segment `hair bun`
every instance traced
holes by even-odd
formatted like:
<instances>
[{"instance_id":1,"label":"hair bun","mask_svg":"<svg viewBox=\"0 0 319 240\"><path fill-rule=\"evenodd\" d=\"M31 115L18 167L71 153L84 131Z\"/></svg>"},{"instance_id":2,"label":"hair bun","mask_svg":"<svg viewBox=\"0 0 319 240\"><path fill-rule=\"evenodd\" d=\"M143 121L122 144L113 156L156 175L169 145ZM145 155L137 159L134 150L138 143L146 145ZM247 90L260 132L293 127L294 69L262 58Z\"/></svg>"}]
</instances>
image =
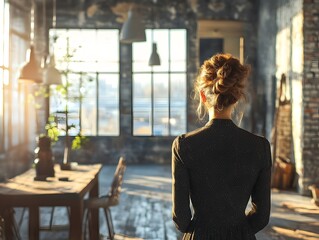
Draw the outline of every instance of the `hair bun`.
<instances>
[{"instance_id":1,"label":"hair bun","mask_svg":"<svg viewBox=\"0 0 319 240\"><path fill-rule=\"evenodd\" d=\"M231 59L226 60L226 62L219 68L217 72L217 76L220 78L225 79L229 77L232 71L232 68L234 64L234 60L237 60L235 59L229 58Z\"/></svg>"},{"instance_id":2,"label":"hair bun","mask_svg":"<svg viewBox=\"0 0 319 240\"><path fill-rule=\"evenodd\" d=\"M195 88L197 93L204 92L208 104L204 105L201 101L198 108L199 117L202 112L202 107L213 107L220 110L225 108L235 103L240 99L245 97L245 84L248 77L250 68L248 65L244 65L240 63L239 59L233 57L229 54L216 54L209 59L205 61L200 70L201 70L199 75L195 83Z\"/></svg>"}]
</instances>

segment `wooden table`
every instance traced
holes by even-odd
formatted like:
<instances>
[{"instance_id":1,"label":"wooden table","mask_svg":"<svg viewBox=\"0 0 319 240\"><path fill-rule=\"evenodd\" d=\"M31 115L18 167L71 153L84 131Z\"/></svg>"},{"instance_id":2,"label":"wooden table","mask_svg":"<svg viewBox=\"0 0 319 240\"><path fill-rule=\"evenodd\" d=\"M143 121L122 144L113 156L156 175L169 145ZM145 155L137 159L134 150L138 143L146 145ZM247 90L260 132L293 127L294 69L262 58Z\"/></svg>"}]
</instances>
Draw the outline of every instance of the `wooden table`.
<instances>
[{"instance_id":1,"label":"wooden table","mask_svg":"<svg viewBox=\"0 0 319 240\"><path fill-rule=\"evenodd\" d=\"M99 195L98 176L101 169L101 164L93 165L79 165L74 167L69 171L61 171L58 165L55 166L55 178L49 178L45 181L34 181L35 173L35 169L31 169L24 173L9 180L4 183L0 183L0 210L5 220L5 231L8 239L13 239L12 227L13 215L11 209L15 207L29 207L29 240L39 240L39 206L66 206L70 207L70 218L69 239L74 240L82 240L83 201L85 194L88 193L90 197L96 197ZM90 239L99 239L99 222L98 209L91 213L91 220ZM68 177L68 181L59 181L60 177Z\"/></svg>"}]
</instances>

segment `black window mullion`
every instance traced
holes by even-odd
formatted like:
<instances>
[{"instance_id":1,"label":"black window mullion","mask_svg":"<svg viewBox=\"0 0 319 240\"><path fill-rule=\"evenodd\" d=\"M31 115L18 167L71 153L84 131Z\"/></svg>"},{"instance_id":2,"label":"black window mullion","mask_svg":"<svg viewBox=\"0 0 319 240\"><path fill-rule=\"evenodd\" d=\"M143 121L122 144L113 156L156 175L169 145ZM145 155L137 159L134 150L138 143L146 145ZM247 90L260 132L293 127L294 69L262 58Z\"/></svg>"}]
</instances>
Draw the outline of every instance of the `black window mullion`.
<instances>
[{"instance_id":1,"label":"black window mullion","mask_svg":"<svg viewBox=\"0 0 319 240\"><path fill-rule=\"evenodd\" d=\"M168 39L168 136L172 135L171 134L171 44L170 40L171 30L169 30Z\"/></svg>"},{"instance_id":2,"label":"black window mullion","mask_svg":"<svg viewBox=\"0 0 319 240\"><path fill-rule=\"evenodd\" d=\"M154 76L153 65L151 68L151 103L152 101L151 108L151 136L155 136L154 133L154 109L155 105L154 100ZM151 43L152 45L154 40L153 37L154 29L152 29L151 39Z\"/></svg>"},{"instance_id":3,"label":"black window mullion","mask_svg":"<svg viewBox=\"0 0 319 240\"><path fill-rule=\"evenodd\" d=\"M96 134L98 137L99 133L99 74L97 71L96 76L96 80L95 78L96 84L96 127L97 125L96 130Z\"/></svg>"},{"instance_id":4,"label":"black window mullion","mask_svg":"<svg viewBox=\"0 0 319 240\"><path fill-rule=\"evenodd\" d=\"M82 129L82 113L83 97L81 91L83 83L83 77L82 77L83 75L81 71L80 76L80 82L78 92L80 97L79 100L80 100L79 103L79 123L80 133Z\"/></svg>"},{"instance_id":5,"label":"black window mullion","mask_svg":"<svg viewBox=\"0 0 319 240\"><path fill-rule=\"evenodd\" d=\"M154 98L154 79L153 72L152 70L151 77L151 99L152 103L151 108L151 135L154 136L154 109L155 105L154 101L155 103Z\"/></svg>"}]
</instances>

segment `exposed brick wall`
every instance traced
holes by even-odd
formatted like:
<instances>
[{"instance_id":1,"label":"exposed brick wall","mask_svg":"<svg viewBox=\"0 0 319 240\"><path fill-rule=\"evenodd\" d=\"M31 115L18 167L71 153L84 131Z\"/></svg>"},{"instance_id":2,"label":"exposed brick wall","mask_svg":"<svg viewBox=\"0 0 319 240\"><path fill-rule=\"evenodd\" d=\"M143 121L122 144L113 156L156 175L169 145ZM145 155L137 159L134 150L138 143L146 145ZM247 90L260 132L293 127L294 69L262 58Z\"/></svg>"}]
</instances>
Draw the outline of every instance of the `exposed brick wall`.
<instances>
[{"instance_id":1,"label":"exposed brick wall","mask_svg":"<svg viewBox=\"0 0 319 240\"><path fill-rule=\"evenodd\" d=\"M302 156L304 167L304 173L302 183L306 191L308 185L315 183L319 185L319 0L304 0L303 3L304 23L303 27L304 43L304 71L303 94L303 119L304 123L303 130L303 149Z\"/></svg>"},{"instance_id":2,"label":"exposed brick wall","mask_svg":"<svg viewBox=\"0 0 319 240\"><path fill-rule=\"evenodd\" d=\"M286 125L279 132L279 138L286 142L287 146L277 151L289 155L288 150L291 136L292 140L291 158L296 167L296 171L298 180L297 186L298 190L301 194L309 194L308 186L313 183L319 184L319 91L319 18L319 0L281 0L279 1L260 1L259 15L258 56L258 74L264 83L267 102L266 131L269 137L273 119L272 110L274 98L274 89L278 88L280 77L283 73L287 76L288 84L287 96L291 99L292 106L291 121L286 121ZM276 76L277 82L273 87L271 80L272 76ZM290 124L292 128L292 136L287 135ZM270 16L276 11L275 19ZM267 23L270 21L270 25L265 25ZM269 38L270 44L266 42ZM268 38L263 39L267 34ZM275 59L276 65L273 64Z\"/></svg>"},{"instance_id":3,"label":"exposed brick wall","mask_svg":"<svg viewBox=\"0 0 319 240\"><path fill-rule=\"evenodd\" d=\"M281 124L277 138L286 144L277 145L277 152L286 156L296 167L297 177L300 183L303 175L302 148L302 132L300 128L302 125L302 84L303 62L302 51L303 53L302 28L303 23L302 12L302 0L281 0L276 3L276 45L274 46L276 50L276 69L273 70L277 80L276 88L279 89L280 78L282 74L286 74L287 89L285 89L285 94L291 102L291 115L289 120L286 120L286 124ZM297 187L302 188L300 184Z\"/></svg>"}]
</instances>

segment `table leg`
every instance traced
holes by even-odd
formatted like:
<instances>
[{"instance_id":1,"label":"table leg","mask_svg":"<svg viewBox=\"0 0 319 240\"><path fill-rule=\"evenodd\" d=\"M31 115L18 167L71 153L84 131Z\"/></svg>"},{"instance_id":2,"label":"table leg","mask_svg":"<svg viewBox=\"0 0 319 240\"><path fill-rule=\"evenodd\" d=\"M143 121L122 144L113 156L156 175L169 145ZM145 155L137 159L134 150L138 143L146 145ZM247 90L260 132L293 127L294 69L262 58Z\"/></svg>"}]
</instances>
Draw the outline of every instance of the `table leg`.
<instances>
[{"instance_id":1,"label":"table leg","mask_svg":"<svg viewBox=\"0 0 319 240\"><path fill-rule=\"evenodd\" d=\"M40 225L39 220L39 208L35 206L31 206L33 207L29 207L29 239L36 240L40 239L39 238L39 229Z\"/></svg>"},{"instance_id":2,"label":"table leg","mask_svg":"<svg viewBox=\"0 0 319 240\"><path fill-rule=\"evenodd\" d=\"M90 216L89 222L90 222L89 226L91 227L89 229L90 233L90 239L95 240L95 239L99 239L99 209L91 209L90 212L89 216ZM90 199L91 198L99 197L99 187L98 176L96 176L96 179L94 187L90 190L89 195Z\"/></svg>"},{"instance_id":3,"label":"table leg","mask_svg":"<svg viewBox=\"0 0 319 240\"><path fill-rule=\"evenodd\" d=\"M83 199L75 203L70 206L71 211L70 216L70 226L69 239L72 240L79 240L83 239L82 235L83 230L82 226L83 208Z\"/></svg>"}]
</instances>

